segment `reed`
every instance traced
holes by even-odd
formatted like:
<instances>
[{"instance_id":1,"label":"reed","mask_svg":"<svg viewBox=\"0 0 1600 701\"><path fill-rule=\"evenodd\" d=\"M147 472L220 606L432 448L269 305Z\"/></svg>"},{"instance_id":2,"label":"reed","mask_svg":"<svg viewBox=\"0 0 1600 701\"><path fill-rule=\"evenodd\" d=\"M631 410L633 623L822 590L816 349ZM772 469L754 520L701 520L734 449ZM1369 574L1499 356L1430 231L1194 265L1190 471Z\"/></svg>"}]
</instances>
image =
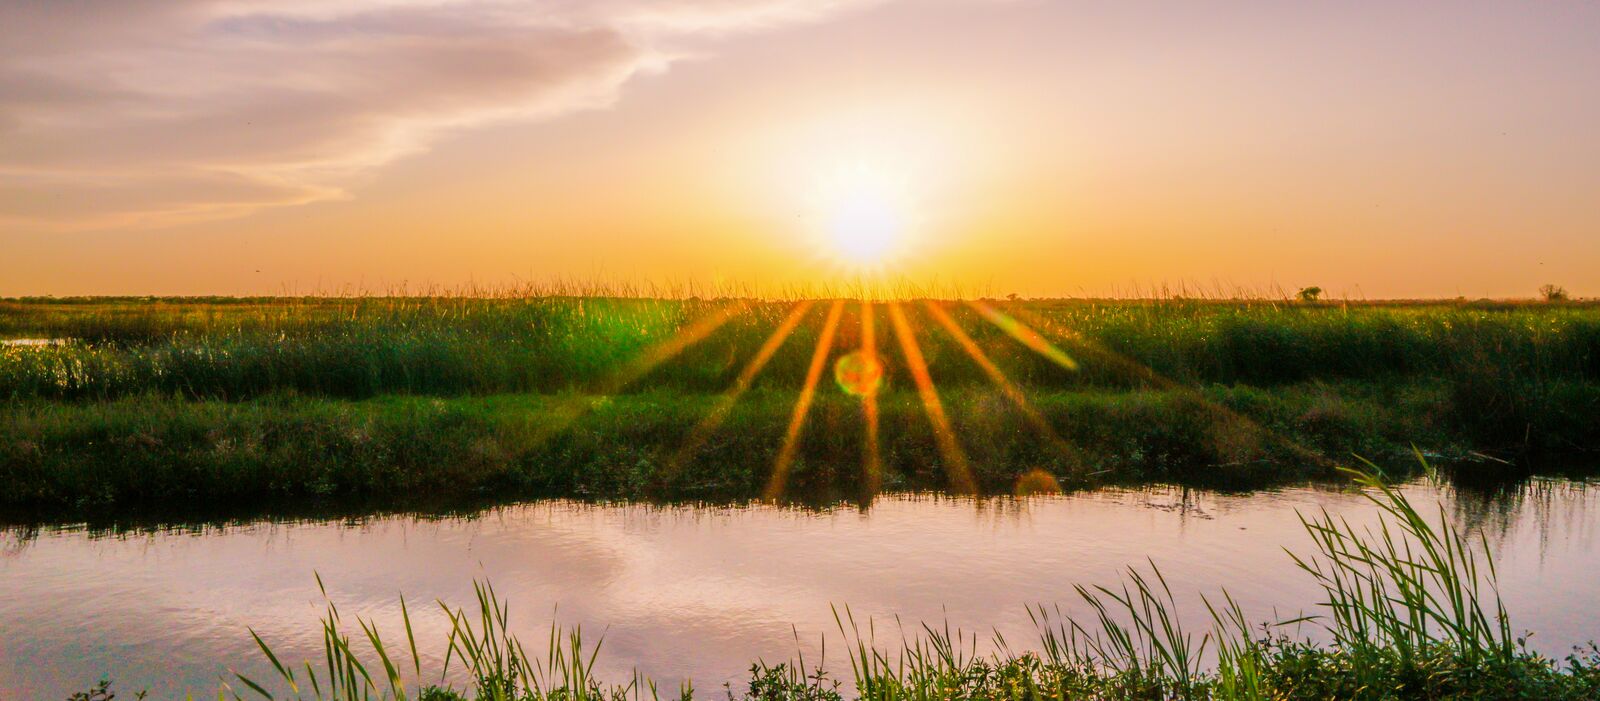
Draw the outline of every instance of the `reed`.
<instances>
[{"instance_id":1,"label":"reed","mask_svg":"<svg viewBox=\"0 0 1600 701\"><path fill-rule=\"evenodd\" d=\"M0 303L0 337L34 336L73 339L63 346L0 349L0 397L99 400L148 392L236 400L284 391L349 399L396 393L439 396L590 389L639 353L730 303L740 307L727 323L624 390L722 391L787 314L793 303L778 301L539 296L523 298L389 298L260 300L234 303L186 300L71 304L15 301ZM1035 321L1040 332L1083 361L1075 373L1015 342L960 302L944 302L951 316L1014 382L1028 390L1149 388L1164 380L1181 384L1247 384L1264 387L1315 380L1389 380L1420 376L1451 378L1495 415L1529 409L1513 401L1522 394L1560 392L1560 384L1600 382L1600 307L1580 304L1488 307L1460 304L1304 304L1267 300L1173 301L995 301L992 306ZM989 378L918 305L905 304L940 387L987 385ZM754 387L798 387L824 316L814 309L755 381ZM851 312L839 324L841 349L860 345L860 316ZM890 377L904 372L889 352Z\"/></svg>"}]
</instances>

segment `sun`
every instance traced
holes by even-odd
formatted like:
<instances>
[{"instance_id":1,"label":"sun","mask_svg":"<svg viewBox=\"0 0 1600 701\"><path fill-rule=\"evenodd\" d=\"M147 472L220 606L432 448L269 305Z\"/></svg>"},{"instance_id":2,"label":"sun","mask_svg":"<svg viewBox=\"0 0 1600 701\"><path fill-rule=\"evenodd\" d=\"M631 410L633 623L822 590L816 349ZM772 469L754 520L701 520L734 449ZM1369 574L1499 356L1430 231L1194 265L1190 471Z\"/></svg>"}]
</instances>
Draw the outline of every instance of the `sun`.
<instances>
[{"instance_id":1,"label":"sun","mask_svg":"<svg viewBox=\"0 0 1600 701\"><path fill-rule=\"evenodd\" d=\"M834 253L845 261L861 265L882 263L889 255L905 231L905 222L903 214L887 194L874 188L860 187L843 193L831 206L826 224Z\"/></svg>"},{"instance_id":2,"label":"sun","mask_svg":"<svg viewBox=\"0 0 1600 701\"><path fill-rule=\"evenodd\" d=\"M859 269L881 268L904 252L912 213L903 179L891 176L882 168L863 163L853 163L836 169L824 176L819 188L820 230L816 232L825 251L841 265Z\"/></svg>"}]
</instances>

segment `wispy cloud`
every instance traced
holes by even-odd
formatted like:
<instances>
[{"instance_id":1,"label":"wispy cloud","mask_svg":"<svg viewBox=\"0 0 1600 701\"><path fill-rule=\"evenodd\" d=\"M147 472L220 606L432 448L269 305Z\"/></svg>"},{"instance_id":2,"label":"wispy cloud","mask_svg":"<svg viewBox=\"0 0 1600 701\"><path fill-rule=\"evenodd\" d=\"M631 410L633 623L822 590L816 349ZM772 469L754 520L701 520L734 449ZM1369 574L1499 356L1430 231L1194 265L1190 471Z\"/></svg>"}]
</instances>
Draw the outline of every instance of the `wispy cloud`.
<instances>
[{"instance_id":1,"label":"wispy cloud","mask_svg":"<svg viewBox=\"0 0 1600 701\"><path fill-rule=\"evenodd\" d=\"M820 19L872 0L213 0L11 0L0 9L0 158L0 224L33 231L156 225L245 214L256 209L338 198L352 176L426 147L440 131L512 119L530 119L608 105L631 76L669 66L674 42L697 36L756 30Z\"/></svg>"}]
</instances>

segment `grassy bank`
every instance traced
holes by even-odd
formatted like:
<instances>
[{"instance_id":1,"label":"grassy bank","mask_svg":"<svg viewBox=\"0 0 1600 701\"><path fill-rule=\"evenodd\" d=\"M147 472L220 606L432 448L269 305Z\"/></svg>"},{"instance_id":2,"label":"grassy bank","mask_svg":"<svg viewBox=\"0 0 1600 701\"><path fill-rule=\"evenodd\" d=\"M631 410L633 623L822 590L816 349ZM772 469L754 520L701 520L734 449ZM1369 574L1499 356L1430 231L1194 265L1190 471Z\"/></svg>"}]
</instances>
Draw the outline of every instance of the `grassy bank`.
<instances>
[{"instance_id":1,"label":"grassy bank","mask_svg":"<svg viewBox=\"0 0 1600 701\"><path fill-rule=\"evenodd\" d=\"M398 506L442 505L543 496L602 498L735 499L761 494L779 452L795 399L792 392L756 391L733 406L720 428L688 454L685 440L719 398L659 390L618 396L524 394L444 399L404 396L355 401L281 396L243 402L180 401L150 396L89 403L17 402L0 409L0 501L13 513L83 519L139 507L202 503L216 505L313 500ZM1065 487L1158 480L1237 490L1331 474L1331 463L1320 457L1358 453L1385 458L1406 455L1414 443L1446 456L1465 456L1473 443L1450 418L1451 391L1444 383L1390 384L1345 382L1297 384L1270 388L1212 386L1202 391L1057 392L1033 396L1031 403L1065 445L1041 439L1022 411L997 392L974 388L946 393L942 400L979 489L1010 493L1025 475L1041 469ZM847 396L826 396L813 406L782 496L802 501L860 497L872 488L863 469L864 420L861 403ZM897 391L880 396L880 490L949 488L947 464L917 396ZM1597 393L1576 390L1558 415L1572 422L1570 436L1592 431ZM1485 463L1479 469L1505 472L1507 466Z\"/></svg>"},{"instance_id":2,"label":"grassy bank","mask_svg":"<svg viewBox=\"0 0 1600 701\"><path fill-rule=\"evenodd\" d=\"M78 516L104 509L205 501L478 499L520 496L739 498L763 493L808 376L823 377L795 443L786 496L857 495L875 488L946 488L963 457L972 487L1005 492L1037 468L1064 484L1149 480L1243 487L1316 475L1347 454L1394 455L1414 444L1443 455L1595 450L1600 440L1600 307L1581 305L1390 304L1336 305L1251 301L1073 301L848 303L533 297L492 299L18 300L0 302L0 336L70 339L59 345L0 345L0 508ZM868 407L830 381L835 360L871 344L886 378L878 401L881 473L864 473ZM960 455L954 458L926 415L924 389L937 393ZM908 337L925 361L927 389L905 350ZM722 413L720 426L697 428L707 416Z\"/></svg>"},{"instance_id":3,"label":"grassy bank","mask_svg":"<svg viewBox=\"0 0 1600 701\"><path fill-rule=\"evenodd\" d=\"M467 610L439 603L452 624L448 639L439 641L443 668L424 670L407 606L385 634L375 622L358 618L352 627L330 602L321 627L325 651L315 663L282 658L267 639L255 637L270 677L229 676L226 691L235 698L489 700L628 700L708 697L752 700L933 699L1268 700L1513 699L1580 700L1600 695L1600 650L1592 646L1559 662L1528 652L1499 596L1496 571L1483 539L1429 516L1372 474L1354 473L1383 520L1380 529L1358 528L1329 513L1301 517L1311 547L1292 547L1290 556L1321 591L1321 600L1290 620L1252 622L1225 592L1205 598L1211 623L1196 630L1182 625L1172 590L1193 585L1165 580L1155 565L1127 570L1121 586L1063 588L1088 615L1073 619L1057 607L1039 605L1029 610L1039 634L1035 641L992 640L980 649L978 636L927 625L896 643L880 641L871 621L858 621L847 608L835 609L844 662L755 662L746 685L707 692L688 685L664 690L638 674L618 685L598 678L593 672L600 645L587 643L580 631L552 628L547 639L527 646L512 633L507 606L488 585L479 585L476 604Z\"/></svg>"}]
</instances>

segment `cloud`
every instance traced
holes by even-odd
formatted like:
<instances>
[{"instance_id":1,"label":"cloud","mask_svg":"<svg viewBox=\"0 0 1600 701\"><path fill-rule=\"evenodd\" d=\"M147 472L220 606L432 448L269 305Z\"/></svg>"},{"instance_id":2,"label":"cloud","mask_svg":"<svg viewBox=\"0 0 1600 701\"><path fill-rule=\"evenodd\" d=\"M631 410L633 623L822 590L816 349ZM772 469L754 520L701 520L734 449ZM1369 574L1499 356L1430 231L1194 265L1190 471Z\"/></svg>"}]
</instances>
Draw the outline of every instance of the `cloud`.
<instances>
[{"instance_id":1,"label":"cloud","mask_svg":"<svg viewBox=\"0 0 1600 701\"><path fill-rule=\"evenodd\" d=\"M257 209L337 198L353 176L427 147L438 132L503 120L530 119L609 105L630 77L671 64L673 42L705 35L754 30L820 19L871 0L29 0L11 0L0 9L0 129L0 227L37 231L158 225L246 214Z\"/></svg>"}]
</instances>

